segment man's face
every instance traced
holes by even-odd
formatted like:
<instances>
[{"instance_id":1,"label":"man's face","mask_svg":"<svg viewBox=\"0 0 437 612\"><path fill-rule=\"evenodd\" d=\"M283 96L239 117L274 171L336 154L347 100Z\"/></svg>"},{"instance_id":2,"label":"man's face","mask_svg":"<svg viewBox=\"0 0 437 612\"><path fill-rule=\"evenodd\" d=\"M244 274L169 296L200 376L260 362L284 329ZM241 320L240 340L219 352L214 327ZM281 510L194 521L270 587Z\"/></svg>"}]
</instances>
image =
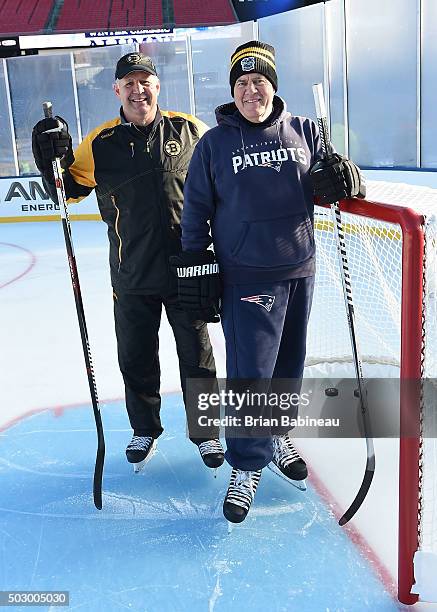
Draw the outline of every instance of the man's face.
<instances>
[{"instance_id":1,"label":"man's face","mask_svg":"<svg viewBox=\"0 0 437 612\"><path fill-rule=\"evenodd\" d=\"M274 88L270 81L265 77L258 73L251 73L238 78L234 86L234 100L238 110L246 119L254 123L258 123L263 121L271 114L273 107Z\"/></svg>"},{"instance_id":2,"label":"man's face","mask_svg":"<svg viewBox=\"0 0 437 612\"><path fill-rule=\"evenodd\" d=\"M157 109L157 103L160 87L159 78L144 71L133 71L115 83L114 88L116 95L120 98L124 114L127 120L137 125L147 125L153 121L155 117Z\"/></svg>"}]
</instances>

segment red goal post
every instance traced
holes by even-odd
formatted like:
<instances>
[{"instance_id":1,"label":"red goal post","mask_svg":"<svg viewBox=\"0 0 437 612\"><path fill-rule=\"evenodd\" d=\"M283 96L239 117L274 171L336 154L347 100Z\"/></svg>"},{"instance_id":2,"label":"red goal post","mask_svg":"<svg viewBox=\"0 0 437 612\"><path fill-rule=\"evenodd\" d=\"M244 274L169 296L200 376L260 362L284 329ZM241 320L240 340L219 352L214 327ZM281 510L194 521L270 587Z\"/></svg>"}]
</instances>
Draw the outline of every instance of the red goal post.
<instances>
[{"instance_id":1,"label":"red goal post","mask_svg":"<svg viewBox=\"0 0 437 612\"><path fill-rule=\"evenodd\" d=\"M400 390L399 523L398 583L398 597L401 602L411 604L418 600L418 595L410 593L415 580L413 562L415 554L423 545L424 532L422 526L424 505L422 464L428 460L424 448L425 440L421 437L424 408L420 385L402 385L403 381L419 380L437 373L426 372L428 274L434 274L427 265L430 249L436 250L434 229L427 235L429 221L437 212L437 191L385 183L373 183L370 196L402 203L387 203L368 200L345 200L340 203L345 234L348 260L350 267L355 308L358 320L357 333L363 361L390 363L399 367ZM335 267L336 250L330 211L316 206L314 222L318 257L318 275L316 283L315 306L317 310L317 292L324 283L323 308L329 307L333 300L341 299L339 286L335 298L332 293L333 266ZM340 315L344 318L344 340L338 341L337 332L331 339L331 345L324 349L312 344L311 332L308 342L308 358L311 363L347 360L347 327L344 310L336 304L335 309L341 309ZM373 313L365 301L366 291L372 295ZM357 291L354 275L361 279L362 289ZM437 517L437 499L430 501L436 506L430 512ZM431 362L436 358L435 343L432 347ZM415 425L417 435L412 435L411 422ZM425 549L430 550L435 544L425 543ZM434 474L437 479L437 466L433 466ZM437 530L437 521L430 529ZM416 197L411 200L411 189ZM435 532L430 538L437 540Z\"/></svg>"}]
</instances>

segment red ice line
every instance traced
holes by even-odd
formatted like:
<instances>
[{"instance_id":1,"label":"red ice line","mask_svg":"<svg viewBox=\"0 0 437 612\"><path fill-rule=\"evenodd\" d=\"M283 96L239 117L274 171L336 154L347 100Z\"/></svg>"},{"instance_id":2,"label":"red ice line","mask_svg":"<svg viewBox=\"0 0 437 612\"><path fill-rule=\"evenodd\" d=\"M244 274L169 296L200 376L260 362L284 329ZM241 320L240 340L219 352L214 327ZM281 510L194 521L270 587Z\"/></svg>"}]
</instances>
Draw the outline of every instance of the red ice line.
<instances>
[{"instance_id":1,"label":"red ice line","mask_svg":"<svg viewBox=\"0 0 437 612\"><path fill-rule=\"evenodd\" d=\"M28 266L22 273L8 281L0 285L0 289L1 289L9 285L18 280L24 276L33 268L36 263L36 256L29 250L25 248L15 244L0 242L0 245L7 246L21 250L25 252L29 255L31 260Z\"/></svg>"}]
</instances>

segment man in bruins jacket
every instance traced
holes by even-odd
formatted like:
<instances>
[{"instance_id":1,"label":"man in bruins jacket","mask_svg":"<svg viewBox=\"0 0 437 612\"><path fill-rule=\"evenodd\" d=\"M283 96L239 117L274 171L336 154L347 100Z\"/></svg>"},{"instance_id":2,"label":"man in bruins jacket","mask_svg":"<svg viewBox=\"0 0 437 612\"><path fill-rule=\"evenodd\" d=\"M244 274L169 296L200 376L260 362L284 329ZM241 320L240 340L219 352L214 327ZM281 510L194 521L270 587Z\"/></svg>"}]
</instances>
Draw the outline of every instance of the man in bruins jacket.
<instances>
[{"instance_id":1,"label":"man in bruins jacket","mask_svg":"<svg viewBox=\"0 0 437 612\"><path fill-rule=\"evenodd\" d=\"M196 143L208 127L191 115L160 110L158 104L160 85L155 66L150 58L140 53L131 53L121 57L116 66L114 90L121 103L120 116L99 126L86 136L74 153L66 122L60 117L41 120L32 131L32 147L36 163L52 199L57 199L51 161L60 157L68 202L77 202L95 190L101 215L108 228L111 279L114 295L114 313L119 365L124 380L127 411L134 435L125 452L130 463L143 465L152 455L158 438L163 430L160 419L160 371L158 351L158 333L163 304L176 341L184 400L187 405L186 378L207 378L215 381L215 365L206 322L217 318L210 308L186 314L178 305L176 280L169 268L169 256L180 253L180 221L183 203L183 188L188 166ZM223 463L224 453L218 438L218 431L208 432L208 439L193 439L207 467L217 467Z\"/></svg>"}]
</instances>

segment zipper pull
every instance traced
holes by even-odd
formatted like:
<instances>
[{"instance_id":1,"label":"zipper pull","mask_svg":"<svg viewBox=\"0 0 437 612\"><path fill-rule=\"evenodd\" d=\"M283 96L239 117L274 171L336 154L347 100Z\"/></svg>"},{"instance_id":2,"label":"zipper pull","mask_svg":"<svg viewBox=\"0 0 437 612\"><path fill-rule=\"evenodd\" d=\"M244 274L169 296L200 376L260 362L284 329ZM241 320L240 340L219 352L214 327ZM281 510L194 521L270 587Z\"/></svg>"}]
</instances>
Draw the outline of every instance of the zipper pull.
<instances>
[{"instance_id":1,"label":"zipper pull","mask_svg":"<svg viewBox=\"0 0 437 612\"><path fill-rule=\"evenodd\" d=\"M150 144L149 140L147 140L146 145L146 150L149 155L150 153Z\"/></svg>"},{"instance_id":2,"label":"zipper pull","mask_svg":"<svg viewBox=\"0 0 437 612\"><path fill-rule=\"evenodd\" d=\"M131 156L133 159L134 155L134 142L130 142L131 150Z\"/></svg>"}]
</instances>

